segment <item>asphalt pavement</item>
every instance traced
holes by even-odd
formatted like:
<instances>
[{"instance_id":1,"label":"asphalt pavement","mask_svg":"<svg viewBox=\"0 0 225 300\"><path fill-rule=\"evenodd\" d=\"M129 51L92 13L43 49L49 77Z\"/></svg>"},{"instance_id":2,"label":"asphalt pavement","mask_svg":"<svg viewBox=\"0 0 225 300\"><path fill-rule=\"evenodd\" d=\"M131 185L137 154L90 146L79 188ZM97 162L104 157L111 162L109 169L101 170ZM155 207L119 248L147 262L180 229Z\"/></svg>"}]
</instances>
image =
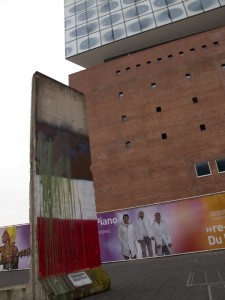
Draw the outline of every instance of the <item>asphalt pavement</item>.
<instances>
[{"instance_id":1,"label":"asphalt pavement","mask_svg":"<svg viewBox=\"0 0 225 300\"><path fill-rule=\"evenodd\" d=\"M25 270L20 270L2 271L0 273L0 290L1 288L12 287L18 285L20 285L27 284L29 280L29 270L27 269Z\"/></svg>"},{"instance_id":2,"label":"asphalt pavement","mask_svg":"<svg viewBox=\"0 0 225 300\"><path fill-rule=\"evenodd\" d=\"M109 291L85 298L89 300L225 300L225 250L202 252L183 255L150 258L144 259L125 261L113 263L103 264L103 266L110 276L112 284ZM9 287L28 283L29 277L29 270L23 270L19 271L4 271L0 272L0 288Z\"/></svg>"},{"instance_id":3,"label":"asphalt pavement","mask_svg":"<svg viewBox=\"0 0 225 300\"><path fill-rule=\"evenodd\" d=\"M85 298L91 300L196 300L225 300L225 250L213 251L174 256L161 257L104 264L103 266L110 276L112 284L109 291Z\"/></svg>"}]
</instances>

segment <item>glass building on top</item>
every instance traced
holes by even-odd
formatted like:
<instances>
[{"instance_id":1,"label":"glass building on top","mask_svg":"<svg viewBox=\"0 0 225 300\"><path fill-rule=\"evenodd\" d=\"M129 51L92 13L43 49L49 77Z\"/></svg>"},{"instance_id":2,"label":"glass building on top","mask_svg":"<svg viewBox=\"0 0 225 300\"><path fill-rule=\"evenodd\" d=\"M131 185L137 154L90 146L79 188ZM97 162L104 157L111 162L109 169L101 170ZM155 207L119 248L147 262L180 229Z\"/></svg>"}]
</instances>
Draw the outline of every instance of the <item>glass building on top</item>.
<instances>
[{"instance_id":1,"label":"glass building on top","mask_svg":"<svg viewBox=\"0 0 225 300\"><path fill-rule=\"evenodd\" d=\"M66 58L85 67L92 66L114 57L149 47L206 30L224 25L225 21L225 0L120 0L65 0L65 52Z\"/></svg>"}]
</instances>

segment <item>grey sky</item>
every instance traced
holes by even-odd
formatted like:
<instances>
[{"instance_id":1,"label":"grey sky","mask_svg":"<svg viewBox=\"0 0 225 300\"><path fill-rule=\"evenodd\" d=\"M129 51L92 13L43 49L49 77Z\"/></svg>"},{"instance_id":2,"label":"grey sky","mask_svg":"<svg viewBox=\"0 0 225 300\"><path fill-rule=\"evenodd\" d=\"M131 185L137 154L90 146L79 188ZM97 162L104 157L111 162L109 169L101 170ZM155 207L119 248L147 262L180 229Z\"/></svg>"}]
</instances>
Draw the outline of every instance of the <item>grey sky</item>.
<instances>
[{"instance_id":1,"label":"grey sky","mask_svg":"<svg viewBox=\"0 0 225 300\"><path fill-rule=\"evenodd\" d=\"M63 83L68 84L68 75L82 69L74 64L65 60L64 51L64 0L26 0L16 1L0 0L0 34L1 40L0 63L0 90L1 94L0 101L0 126L1 130L0 157L1 174L0 187L1 194L0 199L1 210L0 211L0 226L27 223L29 222L29 155L30 121L31 83L33 73L38 71Z\"/></svg>"}]
</instances>

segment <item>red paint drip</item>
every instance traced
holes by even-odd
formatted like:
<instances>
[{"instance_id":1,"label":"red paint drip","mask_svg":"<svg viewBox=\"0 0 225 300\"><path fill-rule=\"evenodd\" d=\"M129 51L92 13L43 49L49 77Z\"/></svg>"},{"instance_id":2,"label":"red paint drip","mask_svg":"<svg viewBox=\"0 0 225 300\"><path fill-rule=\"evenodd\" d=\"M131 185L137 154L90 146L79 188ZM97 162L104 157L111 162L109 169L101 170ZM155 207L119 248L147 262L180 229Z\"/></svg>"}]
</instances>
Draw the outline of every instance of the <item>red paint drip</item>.
<instances>
[{"instance_id":1,"label":"red paint drip","mask_svg":"<svg viewBox=\"0 0 225 300\"><path fill-rule=\"evenodd\" d=\"M39 276L41 277L60 274L65 274L84 269L97 267L101 265L100 256L99 239L98 235L97 222L96 220L68 220L45 218L41 218L39 217L37 221L38 227L38 240L39 262Z\"/></svg>"}]
</instances>

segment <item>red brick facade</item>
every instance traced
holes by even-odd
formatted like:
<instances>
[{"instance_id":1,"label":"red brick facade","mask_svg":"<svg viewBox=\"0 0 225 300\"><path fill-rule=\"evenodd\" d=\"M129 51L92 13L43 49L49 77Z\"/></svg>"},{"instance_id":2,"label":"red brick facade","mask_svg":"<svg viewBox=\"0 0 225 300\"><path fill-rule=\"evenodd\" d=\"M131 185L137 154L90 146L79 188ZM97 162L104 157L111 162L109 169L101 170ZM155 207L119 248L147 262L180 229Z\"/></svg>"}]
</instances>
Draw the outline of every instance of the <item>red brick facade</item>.
<instances>
[{"instance_id":1,"label":"red brick facade","mask_svg":"<svg viewBox=\"0 0 225 300\"><path fill-rule=\"evenodd\" d=\"M217 192L225 190L225 173L218 173L214 159L225 158L225 26L211 31L192 36L119 58L95 67L70 75L69 82L71 87L84 93L87 103L88 126L91 145L92 163L92 170L94 178L97 211L103 211L143 205ZM197 178L194 164L203 161L209 161L212 172L211 176ZM200 130L200 125L205 125L205 130Z\"/></svg>"}]
</instances>

